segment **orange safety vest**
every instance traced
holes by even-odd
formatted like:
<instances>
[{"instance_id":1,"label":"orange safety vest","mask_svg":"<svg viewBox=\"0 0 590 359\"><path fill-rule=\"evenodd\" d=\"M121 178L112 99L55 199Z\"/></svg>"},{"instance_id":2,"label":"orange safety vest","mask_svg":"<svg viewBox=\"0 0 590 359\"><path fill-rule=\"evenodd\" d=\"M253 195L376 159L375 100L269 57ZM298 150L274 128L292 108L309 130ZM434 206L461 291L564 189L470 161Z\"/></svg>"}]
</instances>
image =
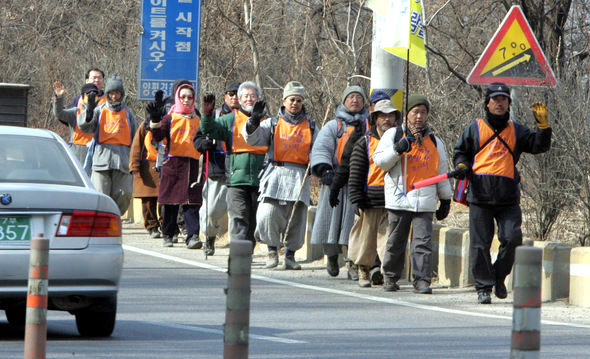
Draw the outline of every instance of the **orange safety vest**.
<instances>
[{"instance_id":1,"label":"orange safety vest","mask_svg":"<svg viewBox=\"0 0 590 359\"><path fill-rule=\"evenodd\" d=\"M281 117L279 117L276 126L273 140L274 144L274 161L281 162L288 162L306 165L309 161L309 152L312 140L312 135L308 119L297 124L290 124Z\"/></svg>"},{"instance_id":2,"label":"orange safety vest","mask_svg":"<svg viewBox=\"0 0 590 359\"><path fill-rule=\"evenodd\" d=\"M131 134L130 125L128 120L127 109L124 105L119 112L113 112L105 106L103 106L99 117L98 126L98 143L103 144L121 145L130 146L131 142Z\"/></svg>"},{"instance_id":3,"label":"orange safety vest","mask_svg":"<svg viewBox=\"0 0 590 359\"><path fill-rule=\"evenodd\" d=\"M200 122L200 117L196 115L192 118L188 118L176 113L171 113L170 132L170 140L168 157L190 157L198 160L200 157L200 153L195 148L193 142L194 137L199 128Z\"/></svg>"},{"instance_id":4,"label":"orange safety vest","mask_svg":"<svg viewBox=\"0 0 590 359\"><path fill-rule=\"evenodd\" d=\"M367 179L367 185L370 187L383 187L384 183L385 171L378 167L374 162L372 157L380 140L375 137L367 135L367 151L369 162L369 169Z\"/></svg>"},{"instance_id":5,"label":"orange safety vest","mask_svg":"<svg viewBox=\"0 0 590 359\"><path fill-rule=\"evenodd\" d=\"M264 154L268 151L268 146L252 146L247 143L241 133L242 129L246 123L249 117L245 114L238 110L234 110L234 119L232 139L232 153L243 153ZM266 120L266 117L260 120L262 121Z\"/></svg>"},{"instance_id":6,"label":"orange safety vest","mask_svg":"<svg viewBox=\"0 0 590 359\"><path fill-rule=\"evenodd\" d=\"M82 132L78 126L76 121L75 123L74 132L72 140L72 143L76 145L80 145L84 146L92 139L93 135L92 133L88 133ZM88 104L87 95L85 94L80 96L77 107L76 120L80 114L84 109L84 104ZM97 106L99 106L106 102L106 97L107 96L103 95L98 98Z\"/></svg>"},{"instance_id":7,"label":"orange safety vest","mask_svg":"<svg viewBox=\"0 0 590 359\"><path fill-rule=\"evenodd\" d=\"M506 144L506 145L497 137L492 140L483 148L481 148L494 134L494 130L487 125L483 119L477 119L479 131L479 145L481 150L475 156L473 167L473 173L481 175L496 175L513 178L515 174L514 168L515 168L513 155L510 153L514 151L516 144L515 126L512 121L508 121L508 126L501 131L499 135Z\"/></svg>"},{"instance_id":8,"label":"orange safety vest","mask_svg":"<svg viewBox=\"0 0 590 359\"><path fill-rule=\"evenodd\" d=\"M438 175L438 171L439 157L436 144L430 135L424 138L422 146L418 146L416 142L413 143L410 151L403 154L408 165L402 164L402 171L407 167L406 193L411 190L411 185L418 182Z\"/></svg>"},{"instance_id":9,"label":"orange safety vest","mask_svg":"<svg viewBox=\"0 0 590 359\"><path fill-rule=\"evenodd\" d=\"M337 158L338 164L340 164L342 155L344 150L344 148L350 137L355 128L355 126L346 126L346 128L343 133L342 133L338 139L337 146ZM341 121L337 119L338 123L338 128L337 132L340 133L342 130L341 125L342 127ZM369 121L365 121L364 125L366 126L365 133L369 129L368 122Z\"/></svg>"},{"instance_id":10,"label":"orange safety vest","mask_svg":"<svg viewBox=\"0 0 590 359\"><path fill-rule=\"evenodd\" d=\"M144 138L144 145L146 149L147 153L146 156L146 160L151 161L156 161L157 159L158 151L158 147L154 146L152 141L153 141L152 131L148 131L145 137ZM167 139L164 139L158 146L164 145L167 143Z\"/></svg>"}]
</instances>

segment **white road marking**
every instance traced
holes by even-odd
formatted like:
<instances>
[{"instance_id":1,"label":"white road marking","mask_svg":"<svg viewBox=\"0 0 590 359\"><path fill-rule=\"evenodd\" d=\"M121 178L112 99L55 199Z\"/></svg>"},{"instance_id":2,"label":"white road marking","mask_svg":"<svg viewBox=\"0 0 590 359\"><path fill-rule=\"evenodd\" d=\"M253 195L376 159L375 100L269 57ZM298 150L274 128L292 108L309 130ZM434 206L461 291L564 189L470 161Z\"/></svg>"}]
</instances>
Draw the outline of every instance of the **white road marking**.
<instances>
[{"instance_id":1,"label":"white road marking","mask_svg":"<svg viewBox=\"0 0 590 359\"><path fill-rule=\"evenodd\" d=\"M391 304L413 308L445 313L469 316L478 317L507 320L512 321L512 316L506 316L457 310L430 305L419 304L396 299L375 296L316 286L281 280L253 274L250 278L271 283L284 285L292 287L351 297L378 302ZM227 269L215 266L151 251L127 245L123 245L124 249L134 252L197 267L226 273ZM590 329L590 325L541 320L541 324L579 328Z\"/></svg>"}]
</instances>

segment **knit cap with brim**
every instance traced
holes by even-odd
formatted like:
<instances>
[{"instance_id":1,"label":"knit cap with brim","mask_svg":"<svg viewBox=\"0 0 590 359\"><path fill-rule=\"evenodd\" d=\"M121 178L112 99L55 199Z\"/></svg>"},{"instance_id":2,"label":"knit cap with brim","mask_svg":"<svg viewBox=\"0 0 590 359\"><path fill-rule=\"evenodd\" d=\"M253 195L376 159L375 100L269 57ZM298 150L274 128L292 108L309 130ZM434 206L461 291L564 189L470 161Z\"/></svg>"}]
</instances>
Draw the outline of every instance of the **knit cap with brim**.
<instances>
[{"instance_id":1,"label":"knit cap with brim","mask_svg":"<svg viewBox=\"0 0 590 359\"><path fill-rule=\"evenodd\" d=\"M107 94L110 92L115 91L119 91L122 95L123 98L125 94L123 83L123 81L121 77L115 74L107 79L105 86L105 94Z\"/></svg>"},{"instance_id":2,"label":"knit cap with brim","mask_svg":"<svg viewBox=\"0 0 590 359\"><path fill-rule=\"evenodd\" d=\"M364 90L359 86L353 85L355 86L348 86L344 91L341 98L341 102L344 103L348 95L355 92L361 94L365 102L366 102L366 96Z\"/></svg>"},{"instance_id":3,"label":"knit cap with brim","mask_svg":"<svg viewBox=\"0 0 590 359\"><path fill-rule=\"evenodd\" d=\"M304 87L300 82L296 81L292 81L288 83L287 83L285 87L284 86L283 96L283 100L290 96L299 96L303 98L305 98L305 89Z\"/></svg>"},{"instance_id":4,"label":"knit cap with brim","mask_svg":"<svg viewBox=\"0 0 590 359\"><path fill-rule=\"evenodd\" d=\"M408 99L407 112L408 112L413 108L420 105L424 105L426 108L428 113L429 111L430 113L430 104L425 96L424 96L420 94L411 94Z\"/></svg>"}]
</instances>

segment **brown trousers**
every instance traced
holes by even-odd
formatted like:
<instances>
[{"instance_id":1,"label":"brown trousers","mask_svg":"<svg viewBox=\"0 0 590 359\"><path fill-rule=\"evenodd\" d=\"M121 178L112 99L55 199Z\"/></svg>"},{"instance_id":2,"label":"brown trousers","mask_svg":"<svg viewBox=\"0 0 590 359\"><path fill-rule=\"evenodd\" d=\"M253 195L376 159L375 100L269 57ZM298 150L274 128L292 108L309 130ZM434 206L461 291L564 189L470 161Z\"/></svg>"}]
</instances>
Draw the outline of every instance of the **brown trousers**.
<instances>
[{"instance_id":1,"label":"brown trousers","mask_svg":"<svg viewBox=\"0 0 590 359\"><path fill-rule=\"evenodd\" d=\"M157 204L157 197L141 197L142 205L142 212L144 220L144 226L148 232L154 228L159 228L161 221L161 204ZM157 214L160 213L160 216Z\"/></svg>"},{"instance_id":2,"label":"brown trousers","mask_svg":"<svg viewBox=\"0 0 590 359\"><path fill-rule=\"evenodd\" d=\"M387 210L383 208L369 208L367 209L359 209L360 215L355 215L355 220L350 235L348 253L348 258L358 265L369 266L373 265L377 254L382 261L387 241L387 235L388 221Z\"/></svg>"}]
</instances>

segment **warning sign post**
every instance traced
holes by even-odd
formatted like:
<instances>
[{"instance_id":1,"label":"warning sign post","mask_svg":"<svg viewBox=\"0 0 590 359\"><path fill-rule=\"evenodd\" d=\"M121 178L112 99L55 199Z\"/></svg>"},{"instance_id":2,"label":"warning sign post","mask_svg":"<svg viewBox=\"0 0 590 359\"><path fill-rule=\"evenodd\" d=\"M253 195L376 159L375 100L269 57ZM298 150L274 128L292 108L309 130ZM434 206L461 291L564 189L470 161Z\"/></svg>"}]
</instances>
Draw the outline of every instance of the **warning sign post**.
<instances>
[{"instance_id":1,"label":"warning sign post","mask_svg":"<svg viewBox=\"0 0 590 359\"><path fill-rule=\"evenodd\" d=\"M467 82L471 84L488 84L494 82L502 82L507 84L529 86L555 87L557 83L555 76L526 19L520 7L515 4L509 11L468 77Z\"/></svg>"}]
</instances>

